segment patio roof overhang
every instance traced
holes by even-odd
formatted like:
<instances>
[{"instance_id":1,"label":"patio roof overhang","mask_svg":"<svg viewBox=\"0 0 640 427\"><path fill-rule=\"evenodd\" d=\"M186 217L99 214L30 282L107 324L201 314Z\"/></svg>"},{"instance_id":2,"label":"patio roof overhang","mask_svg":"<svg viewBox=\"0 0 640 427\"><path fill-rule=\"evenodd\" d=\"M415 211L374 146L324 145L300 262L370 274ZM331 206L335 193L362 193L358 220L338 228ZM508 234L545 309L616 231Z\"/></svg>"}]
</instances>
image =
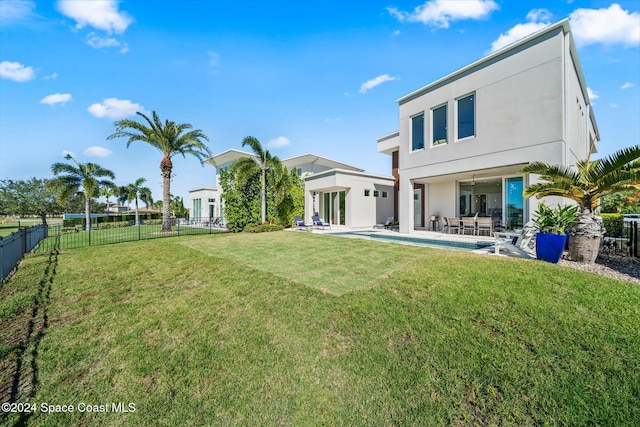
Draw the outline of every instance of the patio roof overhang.
<instances>
[{"instance_id":1,"label":"patio roof overhang","mask_svg":"<svg viewBox=\"0 0 640 427\"><path fill-rule=\"evenodd\" d=\"M423 184L432 184L456 181L475 180L477 183L484 179L494 178L507 175L523 175L520 171L527 163L500 167L465 171L452 174L447 174L435 176L419 178L413 180L414 183Z\"/></svg>"}]
</instances>

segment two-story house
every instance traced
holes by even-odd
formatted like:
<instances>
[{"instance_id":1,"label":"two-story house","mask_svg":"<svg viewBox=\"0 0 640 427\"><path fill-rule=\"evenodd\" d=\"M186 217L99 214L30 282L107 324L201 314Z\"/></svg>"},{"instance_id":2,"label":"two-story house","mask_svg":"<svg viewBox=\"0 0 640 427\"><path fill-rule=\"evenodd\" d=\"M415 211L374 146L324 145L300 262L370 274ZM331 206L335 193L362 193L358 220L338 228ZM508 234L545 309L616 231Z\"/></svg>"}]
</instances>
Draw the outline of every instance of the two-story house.
<instances>
[{"instance_id":1,"label":"two-story house","mask_svg":"<svg viewBox=\"0 0 640 427\"><path fill-rule=\"evenodd\" d=\"M399 106L399 130L377 139L378 152L391 155L396 195L393 215L400 221L400 232L411 233L415 228L429 227L431 217L460 217L470 215L488 216L517 228L529 221L538 204L536 199L525 200L521 194L526 186L537 181L539 177L521 173L521 168L533 160L570 167L586 157L590 151L595 152L599 135L568 20L562 20L396 100Z\"/></svg>"}]
</instances>

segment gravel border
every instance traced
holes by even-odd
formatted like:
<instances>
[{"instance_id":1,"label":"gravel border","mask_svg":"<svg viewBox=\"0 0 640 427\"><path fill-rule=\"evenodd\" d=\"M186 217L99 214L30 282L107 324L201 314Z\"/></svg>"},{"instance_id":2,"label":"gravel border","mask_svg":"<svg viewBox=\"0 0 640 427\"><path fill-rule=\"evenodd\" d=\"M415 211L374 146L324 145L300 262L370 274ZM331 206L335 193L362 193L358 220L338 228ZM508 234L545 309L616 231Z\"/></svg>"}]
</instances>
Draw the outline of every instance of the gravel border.
<instances>
[{"instance_id":1,"label":"gravel border","mask_svg":"<svg viewBox=\"0 0 640 427\"><path fill-rule=\"evenodd\" d=\"M591 264L583 263L579 263L565 259L561 259L558 264L566 266L583 271L589 272L603 276L623 281L640 284L640 260L632 257L628 257L611 254L599 254L595 263Z\"/></svg>"}]
</instances>

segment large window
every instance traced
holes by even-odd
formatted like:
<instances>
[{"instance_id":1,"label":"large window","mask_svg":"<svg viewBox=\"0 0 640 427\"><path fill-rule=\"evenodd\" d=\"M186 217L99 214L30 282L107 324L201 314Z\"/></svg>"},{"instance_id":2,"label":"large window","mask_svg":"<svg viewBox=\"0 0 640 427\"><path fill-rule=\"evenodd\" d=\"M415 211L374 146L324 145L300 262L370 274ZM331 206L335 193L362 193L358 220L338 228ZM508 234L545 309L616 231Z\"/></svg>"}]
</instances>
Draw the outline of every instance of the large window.
<instances>
[{"instance_id":1,"label":"large window","mask_svg":"<svg viewBox=\"0 0 640 427\"><path fill-rule=\"evenodd\" d=\"M435 146L445 144L447 143L447 105L445 104L432 110L432 145Z\"/></svg>"},{"instance_id":2,"label":"large window","mask_svg":"<svg viewBox=\"0 0 640 427\"><path fill-rule=\"evenodd\" d=\"M202 216L201 207L201 199L198 198L193 200L193 219L197 221L201 220L201 214Z\"/></svg>"},{"instance_id":3,"label":"large window","mask_svg":"<svg viewBox=\"0 0 640 427\"><path fill-rule=\"evenodd\" d=\"M475 94L470 94L457 100L457 139L461 139L475 136Z\"/></svg>"},{"instance_id":4,"label":"large window","mask_svg":"<svg viewBox=\"0 0 640 427\"><path fill-rule=\"evenodd\" d=\"M419 114L411 118L412 121L411 128L412 150L419 150L424 148L424 112Z\"/></svg>"}]
</instances>

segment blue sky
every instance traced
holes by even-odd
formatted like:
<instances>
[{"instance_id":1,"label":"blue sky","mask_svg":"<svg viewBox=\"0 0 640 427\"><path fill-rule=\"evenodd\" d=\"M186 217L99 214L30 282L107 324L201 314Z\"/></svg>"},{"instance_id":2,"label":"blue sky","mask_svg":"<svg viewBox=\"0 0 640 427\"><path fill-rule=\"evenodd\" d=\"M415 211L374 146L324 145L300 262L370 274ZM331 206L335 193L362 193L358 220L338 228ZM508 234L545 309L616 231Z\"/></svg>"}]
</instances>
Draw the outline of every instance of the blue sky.
<instances>
[{"instance_id":1,"label":"blue sky","mask_svg":"<svg viewBox=\"0 0 640 427\"><path fill-rule=\"evenodd\" d=\"M640 142L640 1L595 1L418 0L320 1L74 1L0 1L0 179L51 177L50 166L72 152L80 162L95 162L115 172L118 186L145 177L155 199L161 198L160 154L146 144L126 146L126 140L105 140L115 130L114 121L126 117L135 118L135 111L156 112L164 119L190 123L210 137L209 147L214 154L232 148L241 149L242 138L252 134L280 158L311 152L363 168L372 173L390 175L391 157L376 152L376 138L398 129L398 108L395 100L474 61L550 23L569 17L602 139L597 157ZM215 169L192 158L175 157L172 193L188 198L188 189L213 185Z\"/></svg>"}]
</instances>

